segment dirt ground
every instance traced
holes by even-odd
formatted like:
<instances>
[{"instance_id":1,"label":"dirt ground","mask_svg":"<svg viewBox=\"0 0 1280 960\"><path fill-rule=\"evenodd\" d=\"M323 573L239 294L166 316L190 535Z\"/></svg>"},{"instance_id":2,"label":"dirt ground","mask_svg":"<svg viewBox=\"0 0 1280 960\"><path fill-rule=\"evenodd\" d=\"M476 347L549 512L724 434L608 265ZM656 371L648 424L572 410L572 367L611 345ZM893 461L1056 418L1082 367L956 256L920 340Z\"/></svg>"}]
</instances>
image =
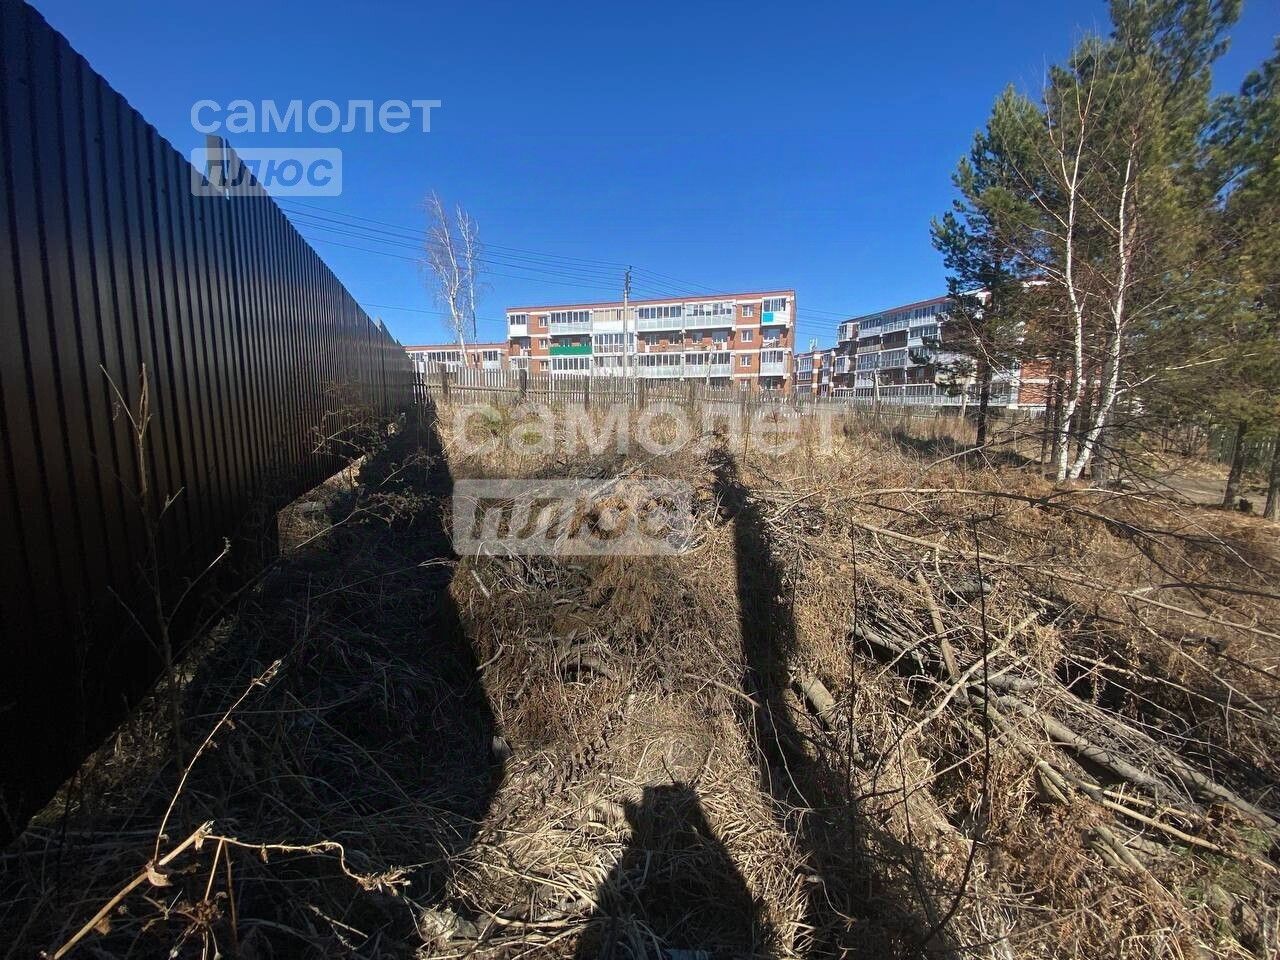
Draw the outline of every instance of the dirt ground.
<instances>
[{"instance_id":1,"label":"dirt ground","mask_svg":"<svg viewBox=\"0 0 1280 960\"><path fill-rule=\"evenodd\" d=\"M415 425L282 516L282 560L239 599L183 667L184 723L176 742L157 703L144 704L0 860L0 936L9 956L474 957L1275 957L1280 861L1277 683L1280 676L1280 545L1275 524L1147 494L1056 491L1024 459L963 456L968 437L932 426L841 424L830 444L809 436L783 457L725 435L703 435L657 458L575 449L475 451L444 410L439 421ZM452 526L463 480L589 478L620 506L663 480L688 485L667 556L455 554ZM520 411L502 410L497 436ZM605 508L578 521L601 526Z\"/></svg>"}]
</instances>

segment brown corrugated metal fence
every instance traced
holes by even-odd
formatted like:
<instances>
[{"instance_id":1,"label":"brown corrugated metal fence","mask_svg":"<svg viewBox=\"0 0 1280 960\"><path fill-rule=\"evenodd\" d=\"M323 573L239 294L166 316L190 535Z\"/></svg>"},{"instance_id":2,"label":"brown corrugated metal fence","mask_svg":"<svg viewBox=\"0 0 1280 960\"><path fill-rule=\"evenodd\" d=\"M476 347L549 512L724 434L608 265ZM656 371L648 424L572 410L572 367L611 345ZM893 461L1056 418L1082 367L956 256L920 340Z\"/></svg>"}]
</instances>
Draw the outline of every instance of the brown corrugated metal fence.
<instances>
[{"instance_id":1,"label":"brown corrugated metal fence","mask_svg":"<svg viewBox=\"0 0 1280 960\"><path fill-rule=\"evenodd\" d=\"M412 368L400 345L363 311L260 187L226 196L192 196L190 165L33 10L18 0L0 0L0 384L0 562L3 642L0 658L0 835L10 831L51 793L157 675L154 603L143 579L150 544L138 495L143 485L125 407L137 410L144 365L152 414L141 464L154 497L175 498L160 522L157 549L163 592L172 595L219 554L224 538L245 534L247 517L263 516L334 472L335 458L315 450L317 430L338 407L388 418L412 401Z\"/></svg>"}]
</instances>

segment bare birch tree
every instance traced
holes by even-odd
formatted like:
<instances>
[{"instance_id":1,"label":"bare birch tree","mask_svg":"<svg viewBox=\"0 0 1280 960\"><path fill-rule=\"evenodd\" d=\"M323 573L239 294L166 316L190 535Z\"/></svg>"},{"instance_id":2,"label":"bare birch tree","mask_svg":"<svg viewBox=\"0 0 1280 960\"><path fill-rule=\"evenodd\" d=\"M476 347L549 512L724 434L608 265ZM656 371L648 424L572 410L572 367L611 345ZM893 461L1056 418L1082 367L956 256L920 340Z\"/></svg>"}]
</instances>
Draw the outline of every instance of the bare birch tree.
<instances>
[{"instance_id":1,"label":"bare birch tree","mask_svg":"<svg viewBox=\"0 0 1280 960\"><path fill-rule=\"evenodd\" d=\"M452 216L437 193L433 191L425 201L428 224L424 246L428 283L436 300L446 309L449 325L459 345L462 365L468 366L467 341L476 339L476 315L481 257L477 223L459 204Z\"/></svg>"},{"instance_id":2,"label":"bare birch tree","mask_svg":"<svg viewBox=\"0 0 1280 960\"><path fill-rule=\"evenodd\" d=\"M1114 404L1119 383L1127 315L1126 304L1132 279L1130 264L1134 232L1132 205L1135 143L1131 142L1118 184L1112 177L1115 130L1105 120L1118 90L1112 77L1100 82L1086 55L1076 54L1086 66L1054 71L1046 92L1043 135L1026 138L1033 146L1034 169L1023 169L1021 178L1041 218L1039 245L1032 259L1045 279L1059 287L1066 306L1069 369L1053 446L1054 473L1058 481L1079 479L1092 456ZM1086 376L1092 345L1102 339L1102 396L1090 412L1090 424L1077 424L1085 394L1091 386ZM1074 458L1070 457L1070 438L1074 428L1084 435Z\"/></svg>"},{"instance_id":3,"label":"bare birch tree","mask_svg":"<svg viewBox=\"0 0 1280 960\"><path fill-rule=\"evenodd\" d=\"M1202 18L1179 0L1156 0L1147 6L1111 5L1116 29L1110 39L1090 38L1077 47L1066 65L1050 68L1040 108L1008 112L1013 121L997 133L1014 162L1032 221L1015 239L1015 253L1035 265L1036 273L1056 290L1062 319L1063 385L1052 447L1053 471L1058 481L1079 480L1095 457L1114 448L1110 434L1123 398L1145 381L1142 333L1157 328L1175 303L1186 300L1196 281L1197 246L1212 198L1198 165L1199 146L1209 115L1209 66L1221 50L1220 37L1235 15L1226 7Z\"/></svg>"}]
</instances>

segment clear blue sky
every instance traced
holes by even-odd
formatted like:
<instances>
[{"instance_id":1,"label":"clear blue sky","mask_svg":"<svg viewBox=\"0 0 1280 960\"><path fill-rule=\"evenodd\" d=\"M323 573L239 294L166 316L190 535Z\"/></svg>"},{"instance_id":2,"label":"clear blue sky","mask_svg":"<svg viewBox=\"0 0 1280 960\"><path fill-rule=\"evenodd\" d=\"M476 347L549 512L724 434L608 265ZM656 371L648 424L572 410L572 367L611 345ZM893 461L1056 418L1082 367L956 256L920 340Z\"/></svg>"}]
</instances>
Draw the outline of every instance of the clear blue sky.
<instances>
[{"instance_id":1,"label":"clear blue sky","mask_svg":"<svg viewBox=\"0 0 1280 960\"><path fill-rule=\"evenodd\" d=\"M494 261L480 309L482 337L500 338L506 305L618 298L623 264L635 265L638 297L694 286L721 291L794 286L798 293L802 341L830 342L839 318L942 293L943 269L929 242L928 224L951 200L950 174L1004 84L1035 88L1046 64L1061 59L1084 31L1106 29L1103 0L901 0L897 3L683 3L299 2L248 4L34 0L36 7L184 154L204 143L189 121L195 100L441 99L431 132L240 136L239 146L339 146L344 152L343 196L285 203L291 217L361 303L406 344L446 338L416 262L423 196L432 189L473 212ZM1280 25L1277 0L1246 0L1244 16L1215 80L1228 91L1269 52Z\"/></svg>"}]
</instances>

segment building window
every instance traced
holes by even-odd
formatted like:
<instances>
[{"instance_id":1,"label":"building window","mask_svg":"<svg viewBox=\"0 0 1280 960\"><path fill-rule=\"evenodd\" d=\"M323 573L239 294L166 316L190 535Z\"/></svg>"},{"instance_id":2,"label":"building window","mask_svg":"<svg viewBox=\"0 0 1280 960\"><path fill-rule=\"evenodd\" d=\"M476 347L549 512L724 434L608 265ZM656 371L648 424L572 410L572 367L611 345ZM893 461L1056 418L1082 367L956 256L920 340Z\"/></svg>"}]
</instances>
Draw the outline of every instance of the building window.
<instances>
[{"instance_id":1,"label":"building window","mask_svg":"<svg viewBox=\"0 0 1280 960\"><path fill-rule=\"evenodd\" d=\"M683 358L681 354L672 352L664 352L666 353L645 354L638 356L638 362L639 366L650 368L657 367L672 367L681 365Z\"/></svg>"},{"instance_id":2,"label":"building window","mask_svg":"<svg viewBox=\"0 0 1280 960\"><path fill-rule=\"evenodd\" d=\"M637 313L638 319L656 319L679 318L683 316L683 304L661 306L639 307Z\"/></svg>"},{"instance_id":3,"label":"building window","mask_svg":"<svg viewBox=\"0 0 1280 960\"><path fill-rule=\"evenodd\" d=\"M726 344L728 341L728 331L717 331L713 333L712 338L713 343L718 344Z\"/></svg>"},{"instance_id":4,"label":"building window","mask_svg":"<svg viewBox=\"0 0 1280 960\"><path fill-rule=\"evenodd\" d=\"M787 309L788 301L786 297L779 297L777 298L764 298L762 310L765 312L782 312Z\"/></svg>"},{"instance_id":5,"label":"building window","mask_svg":"<svg viewBox=\"0 0 1280 960\"><path fill-rule=\"evenodd\" d=\"M754 341L754 331L749 329L746 330L741 330L739 336L740 342L747 343Z\"/></svg>"},{"instance_id":6,"label":"building window","mask_svg":"<svg viewBox=\"0 0 1280 960\"><path fill-rule=\"evenodd\" d=\"M741 309L743 317L754 317L755 313L755 309L754 305L743 305Z\"/></svg>"},{"instance_id":7,"label":"building window","mask_svg":"<svg viewBox=\"0 0 1280 960\"><path fill-rule=\"evenodd\" d=\"M732 314L732 305L722 302L710 302L706 303L697 303L689 305L687 315L697 318L720 316L727 316Z\"/></svg>"},{"instance_id":8,"label":"building window","mask_svg":"<svg viewBox=\"0 0 1280 960\"><path fill-rule=\"evenodd\" d=\"M743 368L749 368L751 365L751 355L741 355L739 359L739 366Z\"/></svg>"},{"instance_id":9,"label":"building window","mask_svg":"<svg viewBox=\"0 0 1280 960\"><path fill-rule=\"evenodd\" d=\"M552 311L549 316L551 325L586 324L590 323L591 315L589 310L571 310L567 311Z\"/></svg>"},{"instance_id":10,"label":"building window","mask_svg":"<svg viewBox=\"0 0 1280 960\"><path fill-rule=\"evenodd\" d=\"M508 323L513 326L522 326L527 325L529 317L527 313L519 313L515 314L508 314Z\"/></svg>"}]
</instances>

